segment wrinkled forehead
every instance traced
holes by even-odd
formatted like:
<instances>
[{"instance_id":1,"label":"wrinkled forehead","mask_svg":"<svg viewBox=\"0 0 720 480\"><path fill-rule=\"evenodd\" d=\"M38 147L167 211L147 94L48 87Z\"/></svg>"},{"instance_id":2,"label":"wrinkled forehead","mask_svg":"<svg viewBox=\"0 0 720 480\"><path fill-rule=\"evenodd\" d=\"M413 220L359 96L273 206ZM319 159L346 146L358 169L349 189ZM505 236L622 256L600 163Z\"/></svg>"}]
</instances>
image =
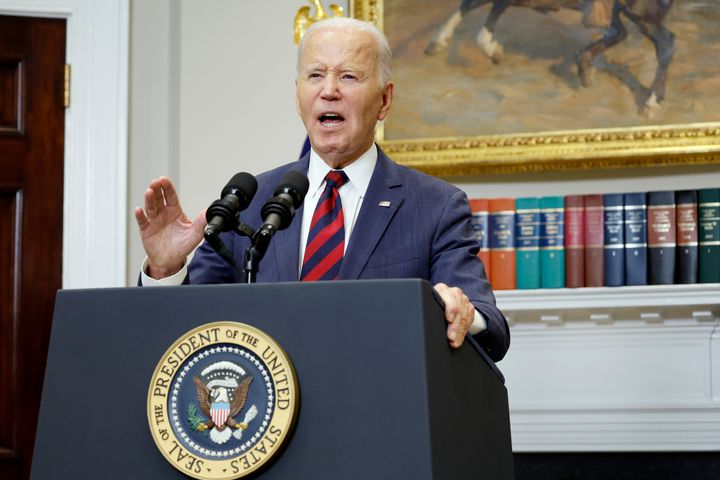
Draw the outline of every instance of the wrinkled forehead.
<instances>
[{"instance_id":1,"label":"wrinkled forehead","mask_svg":"<svg viewBox=\"0 0 720 480\"><path fill-rule=\"evenodd\" d=\"M310 37L305 39L301 53L299 69L304 70L320 67L329 68L353 68L374 71L378 57L378 47L374 38L370 33L358 29L326 27L312 32Z\"/></svg>"}]
</instances>

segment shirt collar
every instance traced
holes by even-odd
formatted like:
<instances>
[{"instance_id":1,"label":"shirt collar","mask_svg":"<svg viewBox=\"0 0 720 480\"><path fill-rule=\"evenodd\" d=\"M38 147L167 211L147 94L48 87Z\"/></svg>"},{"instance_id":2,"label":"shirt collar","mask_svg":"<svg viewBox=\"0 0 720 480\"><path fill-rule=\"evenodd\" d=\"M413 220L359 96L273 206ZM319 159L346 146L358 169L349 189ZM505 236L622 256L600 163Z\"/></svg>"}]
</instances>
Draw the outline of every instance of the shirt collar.
<instances>
[{"instance_id":1,"label":"shirt collar","mask_svg":"<svg viewBox=\"0 0 720 480\"><path fill-rule=\"evenodd\" d=\"M350 182L363 198L369 185L375 166L377 162L378 154L377 146L374 142L368 151L367 151L356 160L343 168ZM326 175L331 169L312 148L311 150L308 171L309 188L308 192L312 194L319 190L324 181Z\"/></svg>"}]
</instances>

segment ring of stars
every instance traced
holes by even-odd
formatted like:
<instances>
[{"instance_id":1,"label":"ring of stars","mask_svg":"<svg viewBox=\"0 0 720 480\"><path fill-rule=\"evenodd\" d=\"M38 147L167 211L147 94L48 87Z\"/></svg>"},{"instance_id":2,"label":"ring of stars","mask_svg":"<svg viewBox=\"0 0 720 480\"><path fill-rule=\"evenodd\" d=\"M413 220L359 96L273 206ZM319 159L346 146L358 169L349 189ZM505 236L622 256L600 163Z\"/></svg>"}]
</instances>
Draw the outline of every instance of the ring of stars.
<instances>
[{"instance_id":1,"label":"ring of stars","mask_svg":"<svg viewBox=\"0 0 720 480\"><path fill-rule=\"evenodd\" d=\"M198 453L210 458L216 458L220 459L238 455L248 450L262 437L270 422L274 406L274 389L272 381L264 364L254 355L248 351L234 346L218 346L206 350L198 354L186 362L184 366L174 381L170 402L170 409L173 428L186 445ZM253 364L259 371L263 379L267 393L267 405L258 429L250 438L235 448L227 450L212 450L195 443L185 431L178 413L178 401L179 391L185 378L193 367L202 360L217 353L231 353L243 357Z\"/></svg>"}]
</instances>

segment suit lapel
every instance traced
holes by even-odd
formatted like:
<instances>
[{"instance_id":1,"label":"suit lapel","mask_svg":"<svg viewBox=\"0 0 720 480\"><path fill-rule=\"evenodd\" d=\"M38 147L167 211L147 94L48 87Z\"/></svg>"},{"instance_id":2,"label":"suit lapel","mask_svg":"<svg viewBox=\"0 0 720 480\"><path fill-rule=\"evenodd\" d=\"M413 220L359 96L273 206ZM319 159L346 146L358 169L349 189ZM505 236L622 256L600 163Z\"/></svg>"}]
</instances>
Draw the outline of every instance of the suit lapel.
<instances>
[{"instance_id":1,"label":"suit lapel","mask_svg":"<svg viewBox=\"0 0 720 480\"><path fill-rule=\"evenodd\" d=\"M301 227L302 223L303 209L301 205L289 227L285 230L277 233L272 240L274 248L275 262L277 269L278 281L298 281L299 250ZM309 161L309 152L297 162L290 166L289 170L296 170L307 174Z\"/></svg>"},{"instance_id":2,"label":"suit lapel","mask_svg":"<svg viewBox=\"0 0 720 480\"><path fill-rule=\"evenodd\" d=\"M378 147L378 161L370 182L348 245L338 277L340 279L358 279L369 258L404 199L401 179L398 168Z\"/></svg>"},{"instance_id":3,"label":"suit lapel","mask_svg":"<svg viewBox=\"0 0 720 480\"><path fill-rule=\"evenodd\" d=\"M300 234L302 219L302 208L296 214L294 219L290 226L284 231L277 233L272 241L274 244L275 264L277 268L278 281L298 281L298 276L299 254Z\"/></svg>"}]
</instances>

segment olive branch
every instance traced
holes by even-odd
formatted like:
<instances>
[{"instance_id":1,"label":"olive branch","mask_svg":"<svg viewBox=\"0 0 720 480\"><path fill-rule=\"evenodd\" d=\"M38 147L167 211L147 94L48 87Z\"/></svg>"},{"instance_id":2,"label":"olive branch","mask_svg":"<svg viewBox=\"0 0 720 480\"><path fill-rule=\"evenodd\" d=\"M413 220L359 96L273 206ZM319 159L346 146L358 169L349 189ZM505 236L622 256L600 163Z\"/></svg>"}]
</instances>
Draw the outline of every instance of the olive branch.
<instances>
[{"instance_id":1,"label":"olive branch","mask_svg":"<svg viewBox=\"0 0 720 480\"><path fill-rule=\"evenodd\" d=\"M206 429L201 430L199 427L202 423L204 425L205 420L202 416L198 415L197 408L194 403L189 403L187 411L187 422L191 429L196 432L200 433L205 436L208 436L208 430Z\"/></svg>"}]
</instances>

